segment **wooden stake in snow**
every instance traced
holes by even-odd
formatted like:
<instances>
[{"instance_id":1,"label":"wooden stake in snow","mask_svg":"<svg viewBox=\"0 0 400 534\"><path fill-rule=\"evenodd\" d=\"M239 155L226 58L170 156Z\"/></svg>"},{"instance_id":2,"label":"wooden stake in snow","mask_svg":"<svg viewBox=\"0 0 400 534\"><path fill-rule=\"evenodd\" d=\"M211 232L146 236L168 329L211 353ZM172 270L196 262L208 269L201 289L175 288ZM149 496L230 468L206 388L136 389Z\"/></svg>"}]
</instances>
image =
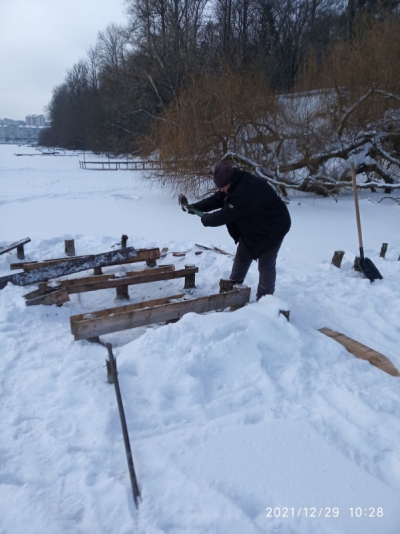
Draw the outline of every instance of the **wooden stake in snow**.
<instances>
[{"instance_id":1,"label":"wooden stake in snow","mask_svg":"<svg viewBox=\"0 0 400 534\"><path fill-rule=\"evenodd\" d=\"M196 288L195 281L195 272L190 272L192 273L188 273L185 277L185 280L184 289L191 289ZM189 264L185 265L185 270L191 270L198 269L192 264Z\"/></svg>"},{"instance_id":2,"label":"wooden stake in snow","mask_svg":"<svg viewBox=\"0 0 400 534\"><path fill-rule=\"evenodd\" d=\"M331 261L332 264L338 268L340 268L343 257L345 253L344 251L335 251Z\"/></svg>"},{"instance_id":3,"label":"wooden stake in snow","mask_svg":"<svg viewBox=\"0 0 400 534\"><path fill-rule=\"evenodd\" d=\"M223 293L229 291L231 291L233 287L233 283L232 280L228 279L220 279L219 284L220 288L219 293Z\"/></svg>"},{"instance_id":4,"label":"wooden stake in snow","mask_svg":"<svg viewBox=\"0 0 400 534\"><path fill-rule=\"evenodd\" d=\"M65 242L65 251L66 255L71 257L76 255L75 250L75 248L74 239L66 239Z\"/></svg>"},{"instance_id":5,"label":"wooden stake in snow","mask_svg":"<svg viewBox=\"0 0 400 534\"><path fill-rule=\"evenodd\" d=\"M279 314L284 316L287 320L288 321L290 321L290 310L279 310Z\"/></svg>"},{"instance_id":6,"label":"wooden stake in snow","mask_svg":"<svg viewBox=\"0 0 400 534\"><path fill-rule=\"evenodd\" d=\"M380 257L385 258L386 252L387 252L388 244L389 243L383 243L381 249L380 253Z\"/></svg>"},{"instance_id":7,"label":"wooden stake in snow","mask_svg":"<svg viewBox=\"0 0 400 534\"><path fill-rule=\"evenodd\" d=\"M117 286L116 291L116 299L119 300L129 300L129 286L127 285L120 285L122 286ZM126 235L122 235L121 240L121 246L122 250L127 248L127 244L128 236Z\"/></svg>"},{"instance_id":8,"label":"wooden stake in snow","mask_svg":"<svg viewBox=\"0 0 400 534\"><path fill-rule=\"evenodd\" d=\"M366 360L373 365L392 376L398 377L400 374L397 369L387 357L368 347L338 332L325 327L318 330L321 331L320 332L333 339L344 346L352 354L361 359Z\"/></svg>"}]
</instances>

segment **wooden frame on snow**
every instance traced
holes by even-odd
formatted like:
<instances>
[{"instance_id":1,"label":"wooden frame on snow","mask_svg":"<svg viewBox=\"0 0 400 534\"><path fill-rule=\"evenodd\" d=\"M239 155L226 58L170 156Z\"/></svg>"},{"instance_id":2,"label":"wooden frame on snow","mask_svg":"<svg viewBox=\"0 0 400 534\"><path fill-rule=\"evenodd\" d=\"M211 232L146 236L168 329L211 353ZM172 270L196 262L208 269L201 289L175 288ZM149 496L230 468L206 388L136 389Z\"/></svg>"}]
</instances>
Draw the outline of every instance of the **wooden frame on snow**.
<instances>
[{"instance_id":1,"label":"wooden frame on snow","mask_svg":"<svg viewBox=\"0 0 400 534\"><path fill-rule=\"evenodd\" d=\"M193 278L198 271L198 267L193 266L179 270L175 270L175 265L164 265L150 270L134 271L124 273L124 277L113 274L107 275L99 275L91 277L60 281L60 286L66 289L68 294L72 294L119 287L181 278L185 277L185 290L192 287Z\"/></svg>"},{"instance_id":2,"label":"wooden frame on snow","mask_svg":"<svg viewBox=\"0 0 400 534\"><path fill-rule=\"evenodd\" d=\"M96 338L101 335L162 322L179 320L182 316L188 313L204 313L248 303L250 299L250 288L246 287L223 293L183 301L171 302L184 296L179 295L127 305L70 317L71 331L76 340Z\"/></svg>"},{"instance_id":3,"label":"wooden frame on snow","mask_svg":"<svg viewBox=\"0 0 400 534\"><path fill-rule=\"evenodd\" d=\"M194 266L185 266L187 268L175 271L175 265L165 265L149 270L125 272L123 277L115 274L101 275L83 278L79 278L48 283L40 283L38 289L25 295L26 305L59 303L59 295L67 296L65 302L69 300L68 294L73 294L104 289L116 288L117 294L117 299L124 298L129 299L128 286L133 285L181 278L185 278L184 289L190 289L195 287L195 275L198 271L198 268ZM45 299L41 298L45 295Z\"/></svg>"}]
</instances>

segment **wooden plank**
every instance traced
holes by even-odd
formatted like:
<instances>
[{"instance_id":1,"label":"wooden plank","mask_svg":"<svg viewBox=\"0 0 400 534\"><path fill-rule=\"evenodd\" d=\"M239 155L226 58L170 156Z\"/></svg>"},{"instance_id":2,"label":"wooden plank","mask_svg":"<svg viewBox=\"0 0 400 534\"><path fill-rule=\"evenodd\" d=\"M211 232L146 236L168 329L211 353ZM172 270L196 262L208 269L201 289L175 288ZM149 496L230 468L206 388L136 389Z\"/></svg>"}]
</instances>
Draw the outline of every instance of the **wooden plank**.
<instances>
[{"instance_id":1,"label":"wooden plank","mask_svg":"<svg viewBox=\"0 0 400 534\"><path fill-rule=\"evenodd\" d=\"M233 255L217 247L208 247L197 243L194 245L204 250L207 250L215 252L219 254L227 255L231 257L233 257Z\"/></svg>"},{"instance_id":2,"label":"wooden plank","mask_svg":"<svg viewBox=\"0 0 400 534\"><path fill-rule=\"evenodd\" d=\"M31 241L32 240L28 237L16 242L15 242L5 247L0 247L0 255L12 250L15 248L22 246Z\"/></svg>"},{"instance_id":3,"label":"wooden plank","mask_svg":"<svg viewBox=\"0 0 400 534\"><path fill-rule=\"evenodd\" d=\"M149 273L154 274L159 273L170 272L175 270L175 265L163 265L155 268L137 271L129 271L125 273L121 276L117 274L111 274L97 275L89 277L71 279L67 280L63 280L59 282L60 286L64 287L68 287L78 285L86 284L95 283L117 279L124 279L127 277L131 278L143 276L149 274Z\"/></svg>"},{"instance_id":4,"label":"wooden plank","mask_svg":"<svg viewBox=\"0 0 400 534\"><path fill-rule=\"evenodd\" d=\"M250 288L243 288L233 290L229 292L179 302L162 304L120 313L116 312L105 316L84 319L75 321L71 317L71 330L74 335L75 340L93 338L98 336L127 329L179 319L184 315L188 313L204 313L216 310L221 310L228 307L248 303L250 298Z\"/></svg>"},{"instance_id":5,"label":"wooden plank","mask_svg":"<svg viewBox=\"0 0 400 534\"><path fill-rule=\"evenodd\" d=\"M134 247L130 247L100 254L94 255L81 259L68 260L58 264L32 270L28 272L24 272L6 276L0 278L0 289L2 289L10 282L15 285L23 286L46 281L55 278L98 267L118 264L127 259L136 258L137 252Z\"/></svg>"},{"instance_id":6,"label":"wooden plank","mask_svg":"<svg viewBox=\"0 0 400 534\"><path fill-rule=\"evenodd\" d=\"M27 300L33 299L46 293L48 293L54 290L54 289L49 288L44 291L42 290L44 289L40 288L23 295L23 297ZM55 288L58 289L60 288Z\"/></svg>"},{"instance_id":7,"label":"wooden plank","mask_svg":"<svg viewBox=\"0 0 400 534\"><path fill-rule=\"evenodd\" d=\"M186 293L181 293L175 295L148 300L144 301L111 308L78 314L70 317L71 329L72 331L72 324L84 320L105 317L116 314L128 312L136 310L168 303L172 300L177 300L182 298L186 296Z\"/></svg>"},{"instance_id":8,"label":"wooden plank","mask_svg":"<svg viewBox=\"0 0 400 534\"><path fill-rule=\"evenodd\" d=\"M53 305L51 304L61 305L66 302L70 300L67 290L64 288L54 290L32 297L34 298L29 298L25 301L26 306L39 305L39 304L46 305ZM27 296L25 294L25 299Z\"/></svg>"},{"instance_id":9,"label":"wooden plank","mask_svg":"<svg viewBox=\"0 0 400 534\"><path fill-rule=\"evenodd\" d=\"M51 259L47 259L40 261L18 262L10 264L10 270L24 269L24 271L28 271L39 268L46 267L52 265L56 265L63 262L68 261L72 261L78 259L83 259L93 257L90 255L81 255L83 256L68 257ZM137 249L137 257L124 261L124 263L132 263L156 259L156 260L160 258L158 248L154 248L150 249Z\"/></svg>"},{"instance_id":10,"label":"wooden plank","mask_svg":"<svg viewBox=\"0 0 400 534\"><path fill-rule=\"evenodd\" d=\"M110 278L99 282L97 281L86 283L85 282L78 284L65 286L69 294L73 294L117 287L127 285L125 286L159 281L175 279L193 275L198 272L197 266L189 269L183 269L175 271L173 270L169 270L162 272L156 272L148 271L138 276L129 276L116 278ZM62 281L60 285L64 285Z\"/></svg>"},{"instance_id":11,"label":"wooden plank","mask_svg":"<svg viewBox=\"0 0 400 534\"><path fill-rule=\"evenodd\" d=\"M133 259L127 259L120 262L120 264L133 263L144 261L148 262L146 261L156 260L160 259L160 249L158 248L155 248L151 249L138 249L137 252L137 258Z\"/></svg>"},{"instance_id":12,"label":"wooden plank","mask_svg":"<svg viewBox=\"0 0 400 534\"><path fill-rule=\"evenodd\" d=\"M36 269L53 265L57 265L64 262L68 261L72 262L76 260L89 259L93 257L93 255L87 255L83 256L79 256L44 260L41 262L24 262L22 267L26 273L27 272ZM137 252L136 256L118 262L118 264L123 263L132 263L136 262L152 260L156 260L160 258L160 252L159 248L153 248L151 249L139 249L135 251ZM134 249L131 246L130 249ZM121 250L126 250L124 249L118 249ZM13 265L18 265L16 264L10 264Z\"/></svg>"},{"instance_id":13,"label":"wooden plank","mask_svg":"<svg viewBox=\"0 0 400 534\"><path fill-rule=\"evenodd\" d=\"M91 258L93 255L81 255L83 256L65 257L61 258L47 259L39 261L20 262L12 263L10 265L10 270L24 269L25 273L31 270L58 264L69 261L73 261L77 259L84 259Z\"/></svg>"},{"instance_id":14,"label":"wooden plank","mask_svg":"<svg viewBox=\"0 0 400 534\"><path fill-rule=\"evenodd\" d=\"M40 261L38 262L24 263L22 269L27 272L45 267L48 267L58 265L62 263L68 262L72 262L76 260L81 260L90 259L93 255L86 255L82 256L79 256L59 258ZM15 264L10 264L13 265Z\"/></svg>"},{"instance_id":15,"label":"wooden plank","mask_svg":"<svg viewBox=\"0 0 400 534\"><path fill-rule=\"evenodd\" d=\"M11 263L10 266L10 270L16 270L23 269L23 267L25 264L29 264L38 263L37 261L31 261L27 262L21 262ZM67 259L66 257L65 259Z\"/></svg>"},{"instance_id":16,"label":"wooden plank","mask_svg":"<svg viewBox=\"0 0 400 534\"><path fill-rule=\"evenodd\" d=\"M388 358L380 353L338 332L325 327L318 330L321 331L320 332L333 339L342 345L351 353L357 357L366 361L392 376L400 376L400 373Z\"/></svg>"}]
</instances>

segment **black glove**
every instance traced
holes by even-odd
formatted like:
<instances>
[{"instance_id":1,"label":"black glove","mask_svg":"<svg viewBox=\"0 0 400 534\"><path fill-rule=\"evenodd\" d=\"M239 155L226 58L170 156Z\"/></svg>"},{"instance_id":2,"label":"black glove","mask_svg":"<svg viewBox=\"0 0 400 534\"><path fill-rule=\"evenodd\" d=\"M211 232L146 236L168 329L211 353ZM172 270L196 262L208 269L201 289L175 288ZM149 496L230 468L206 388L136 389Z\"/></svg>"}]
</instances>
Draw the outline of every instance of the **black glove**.
<instances>
[{"instance_id":1,"label":"black glove","mask_svg":"<svg viewBox=\"0 0 400 534\"><path fill-rule=\"evenodd\" d=\"M208 226L207 222L210 216L210 214L206 213L201 216L201 221L203 225L204 226Z\"/></svg>"},{"instance_id":2,"label":"black glove","mask_svg":"<svg viewBox=\"0 0 400 534\"><path fill-rule=\"evenodd\" d=\"M181 193L178 197L178 201L181 206L182 210L190 214L194 214L200 216L200 218L203 214L203 212L194 207L192 203L189 206L186 196L182 194Z\"/></svg>"},{"instance_id":3,"label":"black glove","mask_svg":"<svg viewBox=\"0 0 400 534\"><path fill-rule=\"evenodd\" d=\"M178 197L178 202L180 205L183 211L189 211L187 210L188 206L188 201L185 195L181 194Z\"/></svg>"}]
</instances>

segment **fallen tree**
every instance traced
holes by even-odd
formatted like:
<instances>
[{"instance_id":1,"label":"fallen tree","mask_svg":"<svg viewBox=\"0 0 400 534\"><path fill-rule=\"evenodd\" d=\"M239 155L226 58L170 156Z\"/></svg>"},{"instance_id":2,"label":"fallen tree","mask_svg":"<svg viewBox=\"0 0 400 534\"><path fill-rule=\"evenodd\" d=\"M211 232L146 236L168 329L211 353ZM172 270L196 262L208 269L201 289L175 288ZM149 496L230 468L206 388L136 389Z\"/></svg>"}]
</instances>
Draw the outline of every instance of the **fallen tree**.
<instances>
[{"instance_id":1,"label":"fallen tree","mask_svg":"<svg viewBox=\"0 0 400 534\"><path fill-rule=\"evenodd\" d=\"M341 44L332 53L319 73L310 82L310 88L320 85L321 89L305 90L285 95L274 95L263 78L253 72L236 72L224 68L218 78L210 76L197 80L174 100L154 129L151 139L152 147L157 147L163 171L155 178L172 190L199 196L206 189L212 187L212 166L221 161L230 161L244 169L249 169L268 180L285 196L290 189L326 195L337 195L342 189L351 188L350 161L355 162L359 186L373 190L383 189L387 194L400 187L400 84L397 74L400 43L396 36L400 30L400 21L395 21L374 28L358 42Z\"/></svg>"},{"instance_id":2,"label":"fallen tree","mask_svg":"<svg viewBox=\"0 0 400 534\"><path fill-rule=\"evenodd\" d=\"M211 187L211 167L219 161L226 161L265 178L285 196L288 189L327 195L337 195L342 189L351 188L349 161L355 161L356 173L363 176L363 182L359 186L373 190L381 188L387 193L400 188L400 97L372 86L353 102L354 97L343 89L295 94L271 98L264 121L252 119L250 113L235 114L232 106L228 106L228 111L219 113L214 120L203 121L204 128L201 137L196 139L196 118L191 116L194 133L190 134L185 127L186 141L179 134L180 145L175 158L166 157L161 149L162 172L157 176L167 187L194 194L200 194L203 188ZM359 117L367 106L377 109L387 107L380 117L360 128ZM182 153L191 142L198 147L191 157ZM172 130L183 124L179 122L172 125ZM348 102L348 108L340 109L344 102ZM166 121L166 129L170 128L172 124ZM222 121L228 128L221 128ZM163 147L167 144L164 137Z\"/></svg>"}]
</instances>

